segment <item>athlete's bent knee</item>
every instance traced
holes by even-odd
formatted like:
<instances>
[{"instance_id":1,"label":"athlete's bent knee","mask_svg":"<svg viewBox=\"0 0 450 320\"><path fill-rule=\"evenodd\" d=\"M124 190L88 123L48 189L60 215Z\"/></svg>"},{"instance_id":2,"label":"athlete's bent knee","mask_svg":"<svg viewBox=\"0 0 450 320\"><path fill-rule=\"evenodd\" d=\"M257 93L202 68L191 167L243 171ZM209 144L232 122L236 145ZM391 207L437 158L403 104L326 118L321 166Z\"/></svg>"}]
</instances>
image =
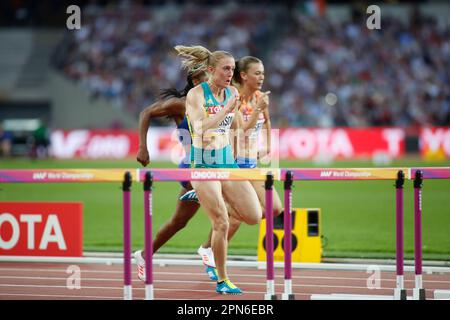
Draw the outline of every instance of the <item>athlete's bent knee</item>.
<instances>
[{"instance_id":1,"label":"athlete's bent knee","mask_svg":"<svg viewBox=\"0 0 450 320\"><path fill-rule=\"evenodd\" d=\"M273 217L277 217L278 216L282 213L283 213L283 208L281 207L274 207L273 210ZM266 217L266 208L264 207L262 207L262 218L265 219Z\"/></svg>"},{"instance_id":2,"label":"athlete's bent knee","mask_svg":"<svg viewBox=\"0 0 450 320\"><path fill-rule=\"evenodd\" d=\"M255 225L260 223L262 217L262 213L260 211L259 214L257 214L250 216L246 217L244 222L249 225Z\"/></svg>"}]
</instances>

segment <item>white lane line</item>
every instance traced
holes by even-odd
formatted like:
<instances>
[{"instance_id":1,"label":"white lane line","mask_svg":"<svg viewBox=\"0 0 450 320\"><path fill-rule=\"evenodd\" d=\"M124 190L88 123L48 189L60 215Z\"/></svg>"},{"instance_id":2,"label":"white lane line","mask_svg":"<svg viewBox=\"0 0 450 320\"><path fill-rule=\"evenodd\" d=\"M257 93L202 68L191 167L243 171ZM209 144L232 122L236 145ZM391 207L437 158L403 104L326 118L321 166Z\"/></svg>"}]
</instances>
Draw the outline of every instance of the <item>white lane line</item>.
<instances>
[{"instance_id":1,"label":"white lane line","mask_svg":"<svg viewBox=\"0 0 450 320\"><path fill-rule=\"evenodd\" d=\"M43 277L37 276L39 277L27 276L0 276L0 279L7 279L11 280L15 279L22 280L20 279L27 280L41 280L60 281L67 281L67 277L63 278L57 277ZM115 282L123 282L123 279L117 278L112 279L108 278L93 278L81 277L80 280L83 281L103 281L108 282L106 281ZM144 283L140 280L132 280L132 282L139 283Z\"/></svg>"},{"instance_id":2,"label":"white lane line","mask_svg":"<svg viewBox=\"0 0 450 320\"><path fill-rule=\"evenodd\" d=\"M328 288L351 289L367 289L367 286L354 286L332 285L303 284L294 284L291 286L299 288L303 287L307 288L311 287L316 288ZM213 281L202 281L180 280L155 280L154 284L184 283L187 284L209 284L214 285ZM42 285L20 284L0 284L0 287L11 287L18 286L16 287L57 288L68 288L64 285ZM117 287L105 286L83 286L82 284L81 289L104 289L119 290L123 290L122 286ZM267 283L243 282L239 282L239 286L261 286L265 287ZM167 290L191 291L193 289L187 289L185 287L181 288L172 288ZM377 290L393 290L394 288L388 287L384 287ZM283 283L276 283L275 285L279 287L285 286ZM136 287L132 289L140 290L144 290L144 288ZM164 290L164 288L155 287L155 290Z\"/></svg>"},{"instance_id":3,"label":"white lane line","mask_svg":"<svg viewBox=\"0 0 450 320\"><path fill-rule=\"evenodd\" d=\"M292 276L292 279L319 279L334 280L367 281L368 276L365 274L361 278L355 277L343 277L335 276L337 277L329 276L331 277L315 276ZM20 268L0 268L0 272L3 271L28 272L61 272L66 274L66 269L42 269ZM195 276L204 276L203 272L199 273L179 272L165 272L157 271L152 274L157 275L172 275ZM256 274L238 273L230 272L230 275L237 277L243 276L247 277L260 278L266 278L266 274ZM123 271L97 270L84 270L81 268L81 273L104 273L119 274L123 274ZM435 283L450 284L450 279L449 281L443 280L424 280L425 283ZM396 282L395 278L391 279L382 279L383 282ZM416 281L413 279L406 279L403 281L413 283ZM284 275L275 275L275 278L284 279Z\"/></svg>"},{"instance_id":4,"label":"white lane line","mask_svg":"<svg viewBox=\"0 0 450 320\"><path fill-rule=\"evenodd\" d=\"M330 288L340 288L363 289L367 289L367 286L352 286L330 285L304 284L293 284L292 287L307 287ZM207 281L179 280L154 280L154 284L186 283L187 284L213 284L213 281ZM37 280L41 280L66 281L68 278L31 277L4 277L0 276L0 279L7 279L12 280L16 279ZM121 279L90 278L81 278L82 283L81 288L92 288L89 286L82 285L90 281L119 282L123 282L123 280ZM259 286L264 286L267 284L265 283L243 282L239 282L240 285ZM135 286L139 286L139 284L143 284L141 280L131 280ZM391 290L395 289L393 285L392 287L383 287L377 290ZM427 287L427 290L442 290L442 288L435 288ZM281 283L275 283L276 287L281 287L285 285ZM43 287L59 287L58 286L43 285ZM21 286L28 286L33 287L32 283ZM180 288L180 289L175 288L172 290L186 290ZM162 288L156 287L155 290L159 290ZM110 287L101 287L104 288L112 288ZM0 282L0 288L2 285ZM12 286L10 283L8 286ZM67 288L64 286L59 286L62 287ZM142 288L136 287L140 289Z\"/></svg>"},{"instance_id":5,"label":"white lane line","mask_svg":"<svg viewBox=\"0 0 450 320\"><path fill-rule=\"evenodd\" d=\"M69 290L67 286L65 285L38 285L18 284L0 284L0 287L16 287L35 288L63 288ZM87 286L83 286L79 289L100 289L119 290L123 290L123 287L95 287Z\"/></svg>"},{"instance_id":6,"label":"white lane line","mask_svg":"<svg viewBox=\"0 0 450 320\"><path fill-rule=\"evenodd\" d=\"M53 294L55 295L47 294L26 294L14 293L16 294L8 293L0 293L0 296L8 296L15 297L13 296L30 297L43 297L64 298L81 298L88 299L86 298L93 299L123 299L123 297L117 296L119 297L99 296L91 296L71 295L61 295Z\"/></svg>"},{"instance_id":7,"label":"white lane line","mask_svg":"<svg viewBox=\"0 0 450 320\"><path fill-rule=\"evenodd\" d=\"M29 262L40 263L52 263L75 264L91 264L96 263L101 265L117 263L118 264L123 264L123 258L106 258L84 257L59 257L23 256L0 256L0 262L19 263ZM372 265L368 264L346 263L292 263L293 269L312 270L330 270L346 271L353 270L365 272ZM154 264L161 266L171 265L182 266L202 266L201 260L197 259L193 260L187 259L154 259ZM254 261L238 261L232 260L227 262L230 267L243 267L265 269L265 263ZM432 273L450 273L450 267L443 267L425 266L423 269L425 274ZM379 264L380 271L384 271L395 272L397 266L393 265L387 265ZM283 262L275 262L273 266L277 269L281 269L285 266ZM407 272L414 272L414 266L405 265L403 269ZM135 264L133 257L131 261Z\"/></svg>"},{"instance_id":8,"label":"white lane line","mask_svg":"<svg viewBox=\"0 0 450 320\"><path fill-rule=\"evenodd\" d=\"M62 289L66 289L68 290L66 286L56 286L50 285L52 286L36 285L27 285L7 284L0 284L0 287L11 287L34 288L45 288ZM179 292L206 292L210 293L213 292L213 289L191 289L181 288L177 289L171 288L155 288L156 290L161 291L167 291L174 292L174 290L179 290ZM82 286L80 290L87 289L91 289L112 290L118 290L123 291L123 287L90 287ZM260 291L246 291L246 293L263 294L266 292ZM137 290L138 291L145 291L145 288L133 288L133 291Z\"/></svg>"},{"instance_id":9,"label":"white lane line","mask_svg":"<svg viewBox=\"0 0 450 320\"><path fill-rule=\"evenodd\" d=\"M55 269L51 268L43 269L23 268L0 268L0 272L3 271L7 271L28 272L59 272L66 273L67 268L61 269ZM123 274L123 271L100 270L85 270L82 268L80 268L82 272L91 273L110 273Z\"/></svg>"},{"instance_id":10,"label":"white lane line","mask_svg":"<svg viewBox=\"0 0 450 320\"><path fill-rule=\"evenodd\" d=\"M79 296L57 295L34 294L11 294L5 293L7 294L0 293L0 297L26 297L30 298L35 297L39 297L44 298L42 297L59 298L69 298L96 299L103 300L107 299L118 300L123 300L122 296L115 297L101 296ZM214 301L218 299L191 299L181 298L161 297L156 297L155 300L197 300ZM296 294L296 296L310 296L310 294ZM144 300L144 298L135 298L132 300Z\"/></svg>"}]
</instances>

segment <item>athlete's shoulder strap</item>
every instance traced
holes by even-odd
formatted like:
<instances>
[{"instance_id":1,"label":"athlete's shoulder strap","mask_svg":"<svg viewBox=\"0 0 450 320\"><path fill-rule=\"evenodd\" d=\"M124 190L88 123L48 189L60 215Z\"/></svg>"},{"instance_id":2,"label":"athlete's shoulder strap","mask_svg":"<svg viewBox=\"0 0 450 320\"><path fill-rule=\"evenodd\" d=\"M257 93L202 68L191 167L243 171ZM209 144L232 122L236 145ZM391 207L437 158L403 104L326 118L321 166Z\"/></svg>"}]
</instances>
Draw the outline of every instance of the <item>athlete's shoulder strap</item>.
<instances>
[{"instance_id":1,"label":"athlete's shoulder strap","mask_svg":"<svg viewBox=\"0 0 450 320\"><path fill-rule=\"evenodd\" d=\"M202 82L201 85L202 88L204 93L205 98L211 94L212 94L212 92L207 82Z\"/></svg>"}]
</instances>

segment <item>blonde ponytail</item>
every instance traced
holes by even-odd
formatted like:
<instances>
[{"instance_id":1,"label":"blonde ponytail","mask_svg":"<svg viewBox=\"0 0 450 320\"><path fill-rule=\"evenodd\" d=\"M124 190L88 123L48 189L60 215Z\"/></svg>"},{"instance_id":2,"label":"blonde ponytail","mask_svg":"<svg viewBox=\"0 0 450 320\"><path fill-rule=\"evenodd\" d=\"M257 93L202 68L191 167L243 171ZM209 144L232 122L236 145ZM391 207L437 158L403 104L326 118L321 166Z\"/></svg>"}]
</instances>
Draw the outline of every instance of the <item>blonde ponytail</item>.
<instances>
[{"instance_id":1,"label":"blonde ponytail","mask_svg":"<svg viewBox=\"0 0 450 320\"><path fill-rule=\"evenodd\" d=\"M207 67L210 66L215 67L219 60L225 57L229 57L234 58L231 54L225 51L217 51L211 52L206 48L200 45L194 46L188 46L178 45L174 47L174 48L182 58L182 64L188 71L193 72L200 70L207 71Z\"/></svg>"},{"instance_id":2,"label":"blonde ponytail","mask_svg":"<svg viewBox=\"0 0 450 320\"><path fill-rule=\"evenodd\" d=\"M202 46L188 46L178 45L174 47L178 54L178 55L182 57L182 63L183 67L190 71L206 70L209 62L209 59L212 54L209 50Z\"/></svg>"}]
</instances>

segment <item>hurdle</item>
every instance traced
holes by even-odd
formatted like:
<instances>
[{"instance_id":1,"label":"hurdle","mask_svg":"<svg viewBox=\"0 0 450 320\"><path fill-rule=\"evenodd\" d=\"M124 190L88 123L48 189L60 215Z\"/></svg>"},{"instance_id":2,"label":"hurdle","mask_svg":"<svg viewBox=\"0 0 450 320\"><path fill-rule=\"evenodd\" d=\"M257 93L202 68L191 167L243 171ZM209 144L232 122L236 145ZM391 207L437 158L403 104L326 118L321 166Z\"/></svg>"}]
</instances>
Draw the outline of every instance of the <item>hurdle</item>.
<instances>
[{"instance_id":1,"label":"hurdle","mask_svg":"<svg viewBox=\"0 0 450 320\"><path fill-rule=\"evenodd\" d=\"M122 185L123 197L123 240L124 252L123 256L124 262L124 300L132 300L132 292L131 269L131 197L130 195L132 180L130 172L127 171L124 176L124 180Z\"/></svg>"},{"instance_id":2,"label":"hurdle","mask_svg":"<svg viewBox=\"0 0 450 320\"><path fill-rule=\"evenodd\" d=\"M404 244L403 240L404 220L403 193L403 186L405 177L410 178L410 170L406 168L331 168L306 169L290 168L281 170L281 178L288 182L291 178L295 181L320 181L343 180L395 180L396 194L396 287L392 296L378 297L372 297L378 300L382 298L388 299L403 300L407 299L406 291L404 287ZM333 300L354 299L370 299L371 295L346 295L342 294L337 296L325 295L311 295L311 299L321 299L327 297ZM287 300L289 296L289 287L285 287L285 292L284 296ZM285 220L285 229L287 224L289 229L291 221L289 218L289 222ZM285 192L289 192L286 188L291 186L285 183ZM285 264L287 264L288 259L285 251ZM287 202L289 208L289 202L285 200L285 207Z\"/></svg>"},{"instance_id":3,"label":"hurdle","mask_svg":"<svg viewBox=\"0 0 450 320\"><path fill-rule=\"evenodd\" d=\"M152 226L152 189L153 181L219 181L224 180L247 181L266 181L266 216L271 223L267 223L266 237L267 257L267 286L266 299L276 299L274 283L273 240L269 238L273 233L273 184L275 180L284 181L285 197L285 235L290 229L292 221L290 213L292 206L292 181L316 180L320 181L341 180L396 180L396 263L397 283L393 296L372 296L339 294L311 296L311 299L328 297L333 300L350 300L409 299L403 285L404 277L403 252L403 185L405 179L414 179L414 213L415 287L413 291L413 299L426 299L422 281L422 189L423 179L450 179L450 168L442 167L432 167L430 168L360 168L334 169L323 168L317 169L276 169L270 168L260 169L101 169L0 169L0 183L67 183L122 182L123 200L123 235L124 253L123 257L124 271L124 299L132 299L131 270L131 205L130 190L133 181L144 182L145 230L145 239L146 267L145 299L154 299L153 291ZM293 299L291 278L292 262L290 254L286 254L284 263L285 273L285 288L282 299ZM450 292L446 290L436 290L434 295L440 299L449 299ZM291 237L284 237L284 245L287 250L291 246ZM132 170L136 173L136 181L131 174ZM26 257L25 261L33 261L32 257ZM50 257L47 261L54 261ZM407 267L407 271L413 270Z\"/></svg>"},{"instance_id":4,"label":"hurdle","mask_svg":"<svg viewBox=\"0 0 450 320\"><path fill-rule=\"evenodd\" d=\"M124 252L123 256L124 274L123 296L125 300L132 300L131 263L131 202L130 191L133 178L130 172L137 169L19 169L6 169L0 171L0 183L95 183L118 182L122 182L123 199L123 246Z\"/></svg>"},{"instance_id":5,"label":"hurdle","mask_svg":"<svg viewBox=\"0 0 450 320\"><path fill-rule=\"evenodd\" d=\"M411 168L411 177L414 176L414 244L415 266L415 286L413 290L413 300L426 300L426 292L423 287L422 270L422 188L424 179L450 179L450 168L440 167L429 168L429 167L422 168Z\"/></svg>"},{"instance_id":6,"label":"hurdle","mask_svg":"<svg viewBox=\"0 0 450 320\"><path fill-rule=\"evenodd\" d=\"M151 172L146 172L144 182L144 220L145 228L144 226L145 246L145 266L151 266L150 268L146 267L145 272L146 277L145 282L145 300L154 300L153 277L152 267L153 265L153 248L152 225L152 191L153 177Z\"/></svg>"},{"instance_id":7,"label":"hurdle","mask_svg":"<svg viewBox=\"0 0 450 320\"><path fill-rule=\"evenodd\" d=\"M153 278L152 243L152 187L153 181L212 181L233 180L238 181L259 180L264 181L269 173L273 176L273 180L279 180L279 169L179 169L175 170L171 169L64 169L6 169L0 171L0 183L67 183L122 182L123 200L123 271L124 285L123 290L124 300L132 300L131 261L131 198L130 194L133 177L130 172L134 170L137 183L144 181L145 240L146 266L145 298L150 300L154 298ZM269 282L267 286L274 289L274 284Z\"/></svg>"},{"instance_id":8,"label":"hurdle","mask_svg":"<svg viewBox=\"0 0 450 320\"><path fill-rule=\"evenodd\" d=\"M94 183L117 182L123 182L124 174L126 171L130 172L137 169L129 169L123 168L125 169L0 169L0 183Z\"/></svg>"},{"instance_id":9,"label":"hurdle","mask_svg":"<svg viewBox=\"0 0 450 320\"><path fill-rule=\"evenodd\" d=\"M265 181L266 193L266 215L272 223L268 223L268 235L272 235L272 238L266 238L266 246L269 251L272 246L272 255L268 254L267 263L267 278L265 299L275 300L277 297L275 293L274 276L273 239L273 182L280 179L280 169L266 168L268 169L239 169L235 168L227 169L200 169L138 169L137 181L145 181L148 185L144 189L148 188L149 194L144 194L145 228L145 239L150 243L145 246L146 253L146 299L150 300L154 299L154 290L152 282L153 269L152 260L148 260L152 256L151 243L151 220L152 212L151 189L153 182L204 181Z\"/></svg>"},{"instance_id":10,"label":"hurdle","mask_svg":"<svg viewBox=\"0 0 450 320\"><path fill-rule=\"evenodd\" d=\"M404 284L404 205L404 195L403 188L405 180L405 175L403 171L399 170L397 175L397 179L395 184L396 192L396 274L396 287L394 290L394 300L407 300L407 295Z\"/></svg>"},{"instance_id":11,"label":"hurdle","mask_svg":"<svg viewBox=\"0 0 450 320\"><path fill-rule=\"evenodd\" d=\"M284 188L284 280L284 292L282 295L282 300L295 300L295 296L292 291L292 239L291 235L292 231L292 193L293 175L291 171L287 171L285 175Z\"/></svg>"},{"instance_id":12,"label":"hurdle","mask_svg":"<svg viewBox=\"0 0 450 320\"><path fill-rule=\"evenodd\" d=\"M274 255L273 216L273 185L274 183L273 174L269 172L266 177L265 186L266 194L265 192L266 206L266 236L265 240L266 248L266 261L267 265L266 272L266 277L267 281L266 288L265 300L277 300L277 296L275 293L274 260Z\"/></svg>"}]
</instances>

